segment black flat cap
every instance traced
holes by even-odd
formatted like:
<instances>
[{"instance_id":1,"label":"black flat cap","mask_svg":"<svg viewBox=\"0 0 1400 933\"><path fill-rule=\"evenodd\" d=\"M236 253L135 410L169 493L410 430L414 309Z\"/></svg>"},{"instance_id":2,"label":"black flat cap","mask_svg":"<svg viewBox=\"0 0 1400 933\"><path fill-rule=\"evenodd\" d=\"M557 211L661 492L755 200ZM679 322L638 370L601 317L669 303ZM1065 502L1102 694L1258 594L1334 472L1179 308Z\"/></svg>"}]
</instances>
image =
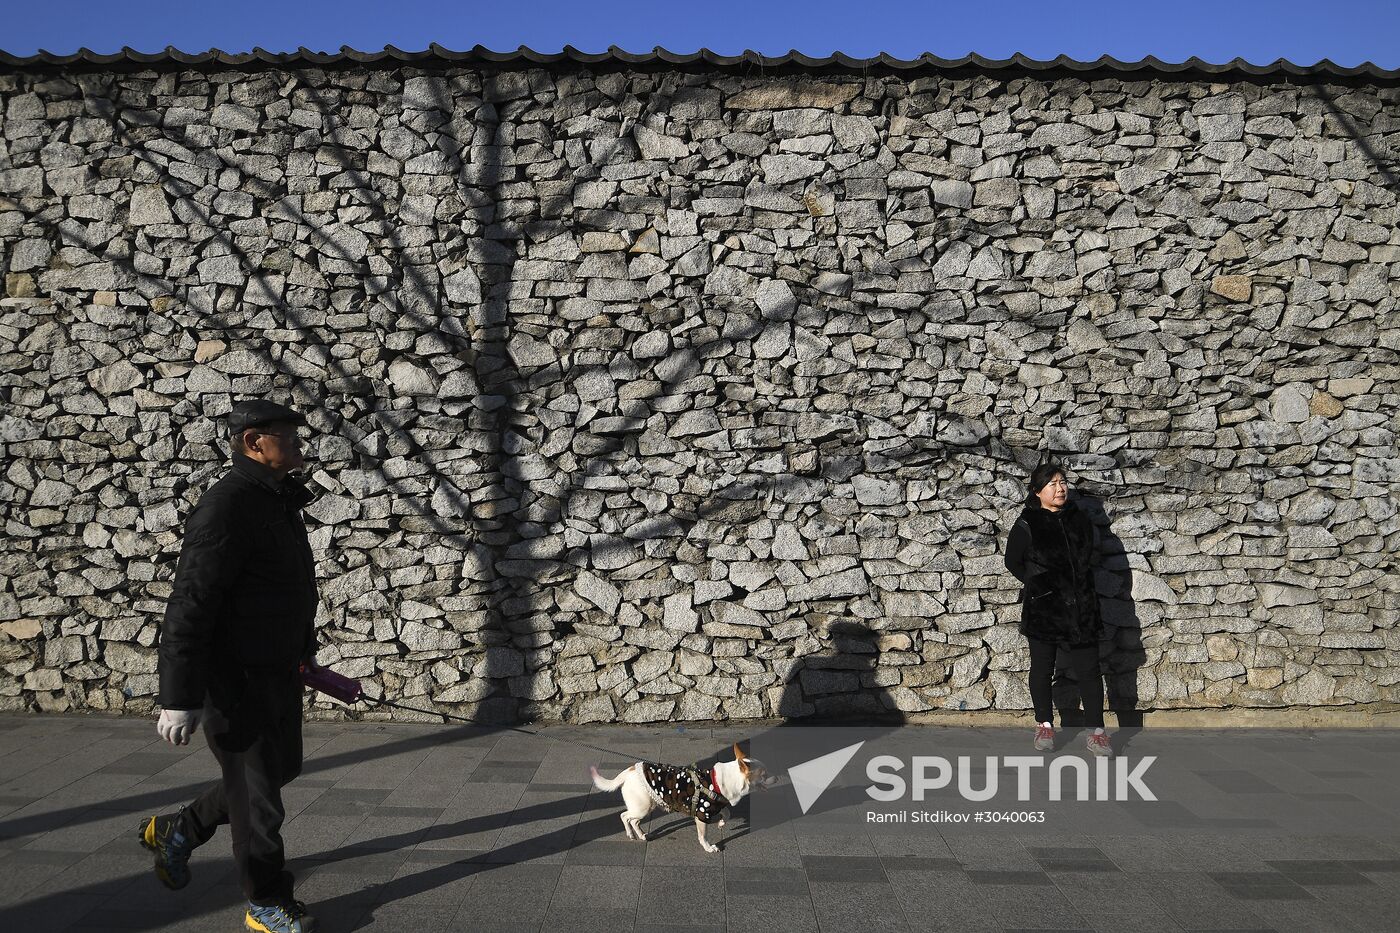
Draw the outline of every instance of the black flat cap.
<instances>
[{"instance_id":1,"label":"black flat cap","mask_svg":"<svg viewBox=\"0 0 1400 933\"><path fill-rule=\"evenodd\" d=\"M287 423L295 425L303 425L307 423L304 416L290 408L267 400L250 400L236 403L228 418L229 434L237 434L247 429L275 423Z\"/></svg>"}]
</instances>

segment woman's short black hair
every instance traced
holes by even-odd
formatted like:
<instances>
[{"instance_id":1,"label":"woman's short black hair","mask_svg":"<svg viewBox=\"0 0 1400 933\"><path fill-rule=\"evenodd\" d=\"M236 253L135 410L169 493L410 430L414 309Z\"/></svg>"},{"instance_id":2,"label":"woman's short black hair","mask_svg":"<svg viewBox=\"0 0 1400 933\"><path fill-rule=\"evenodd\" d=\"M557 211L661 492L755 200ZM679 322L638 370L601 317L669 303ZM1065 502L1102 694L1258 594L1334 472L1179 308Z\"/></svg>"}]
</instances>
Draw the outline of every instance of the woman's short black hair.
<instances>
[{"instance_id":1,"label":"woman's short black hair","mask_svg":"<svg viewBox=\"0 0 1400 933\"><path fill-rule=\"evenodd\" d=\"M1026 505L1039 505L1037 493L1057 475L1064 475L1064 470L1058 463L1052 460L1048 460L1037 465L1031 473L1028 480L1028 491L1026 499Z\"/></svg>"}]
</instances>

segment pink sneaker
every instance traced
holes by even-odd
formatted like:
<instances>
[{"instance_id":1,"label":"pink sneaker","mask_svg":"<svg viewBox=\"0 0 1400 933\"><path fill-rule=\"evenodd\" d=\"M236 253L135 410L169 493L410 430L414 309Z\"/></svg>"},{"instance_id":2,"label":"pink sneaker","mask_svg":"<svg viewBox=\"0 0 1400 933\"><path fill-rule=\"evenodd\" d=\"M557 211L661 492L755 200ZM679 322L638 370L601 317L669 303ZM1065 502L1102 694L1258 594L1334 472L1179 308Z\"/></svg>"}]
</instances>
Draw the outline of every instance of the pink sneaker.
<instances>
[{"instance_id":1,"label":"pink sneaker","mask_svg":"<svg viewBox=\"0 0 1400 933\"><path fill-rule=\"evenodd\" d=\"M1052 727L1042 724L1037 724L1035 732L1034 747L1037 751L1052 751L1054 747L1054 732Z\"/></svg>"},{"instance_id":2,"label":"pink sneaker","mask_svg":"<svg viewBox=\"0 0 1400 933\"><path fill-rule=\"evenodd\" d=\"M1106 733L1098 732L1093 732L1088 737L1086 741L1086 745L1088 749L1094 756L1101 757L1111 757L1113 753L1109 739Z\"/></svg>"}]
</instances>

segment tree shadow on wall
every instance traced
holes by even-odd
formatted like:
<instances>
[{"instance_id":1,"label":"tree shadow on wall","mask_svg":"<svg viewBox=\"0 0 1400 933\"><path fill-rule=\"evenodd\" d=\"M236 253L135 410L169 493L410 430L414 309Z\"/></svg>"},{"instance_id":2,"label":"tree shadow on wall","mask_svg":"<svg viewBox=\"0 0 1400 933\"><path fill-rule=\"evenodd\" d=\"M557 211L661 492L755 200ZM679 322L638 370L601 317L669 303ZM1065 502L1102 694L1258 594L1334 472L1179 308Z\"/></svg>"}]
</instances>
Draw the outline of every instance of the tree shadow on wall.
<instances>
[{"instance_id":1,"label":"tree shadow on wall","mask_svg":"<svg viewBox=\"0 0 1400 933\"><path fill-rule=\"evenodd\" d=\"M307 377L252 338L253 352L276 373L273 393L309 410L315 425L326 437L352 426L355 451L347 463L388 491L392 509L379 540L413 532L438 534L465 546L478 574L466 588L460 578L431 580L419 602L450 595L479 601L484 624L471 630L486 657L471 675L491 683L489 696L472 695L458 710L498 724L531 719L534 682L512 649L535 650L547 636L568 637L569 621L558 614L546 619L552 588L562 583L562 562L541 558L536 543L568 508L581 478L617 470L613 458L633 453L642 429L632 423L637 412L620 405L621 418L598 419L589 434L577 468L565 470L563 492L552 492L531 469L526 401L546 379L570 380L594 365L561 360L546 368L516 362L510 346L516 338L539 336L511 307L521 287L515 268L522 240L546 232L506 216L504 187L521 179L521 168L509 157L513 141L501 128L515 102L492 104L489 92L474 117L460 118L444 83L435 83L413 129L432 143L463 202L462 214L479 226L445 262L473 270L481 300L434 303L440 283L428 264L416 264L412 238L403 236L393 205L340 133L342 122L315 78L295 82L307 108L319 113L329 134L318 152L335 164L334 188L380 226L376 254L394 258L385 280L370 287L372 265L324 230L276 261L247 253L216 215L195 203L196 187L177 178L142 144L160 131L125 125L115 85L83 97L87 105L111 120L114 131L175 201L179 212L206 226L246 279L245 284L184 305L216 326L254 290L267 291L264 272L296 259L314 265L318 252L367 284L345 298L350 309L368 312L374 324L436 340L463 363L476 385L454 399L472 398L475 405L460 418L483 437L476 475L465 475L420 439L423 430L452 431L444 414L423 415L408 398L385 398L362 370L347 366L315 314L309 289L287 283L282 299L257 303L284 329L296 333L302 346L323 351L322 375ZM749 328L711 327L712 337L675 344L677 365L660 378L653 397L644 400L656 407L697 389L686 384L732 340L753 339L763 324L755 314ZM183 293L183 284L140 272L128 258L115 260L146 295L157 297ZM275 217L317 230L322 221L305 213L292 196L275 203ZM707 518L712 503L675 498L669 514L685 527L684 513ZM416 342L412 348L378 348L376 361L424 363ZM361 439L382 433L385 449L361 450ZM334 398L363 404L353 416L333 406ZM560 230L574 231L585 224L576 218L557 221ZM286 192L271 188L257 194L268 199ZM763 411L769 402L759 399L749 410ZM388 471L386 453L399 462ZM218 150L209 155L228 167Z\"/></svg>"},{"instance_id":2,"label":"tree shadow on wall","mask_svg":"<svg viewBox=\"0 0 1400 933\"><path fill-rule=\"evenodd\" d=\"M1335 93L1326 85L1316 84L1310 88L1327 110L1327 116L1346 136L1352 140L1365 159L1373 165L1384 181L1384 185L1393 191L1400 190L1400 159L1385 151L1383 130L1374 125L1364 126L1365 116L1347 111ZM1386 108L1378 104L1369 119L1375 120L1377 116L1385 117ZM1348 101L1354 106L1356 101Z\"/></svg>"},{"instance_id":3,"label":"tree shadow on wall","mask_svg":"<svg viewBox=\"0 0 1400 933\"><path fill-rule=\"evenodd\" d=\"M144 144L158 131L128 122L117 100L118 85L85 87L83 101L86 112L109 121L115 137L149 170L182 219L209 228L218 256L230 256L244 277L244 283L206 301L193 301L184 284L140 270L130 257L111 256L122 285L153 301L180 294L186 310L224 332L243 329L220 321L234 307L248 306L278 319L276 324L302 338L282 343L323 351L325 382L317 384L249 336L248 351L271 369L275 381L271 396L304 410L322 436L333 437L349 418L329 405L328 396L364 403L355 432L359 439L382 432L387 452L411 464L415 469L391 474L385 469L384 452L360 451L353 465L392 492L392 510L382 538L394 537L412 523L448 538L476 537L469 556L480 559L488 587L479 639L484 648L509 645L514 635L532 639L530 561L512 560L528 525L510 508L479 515L466 508L451 516L440 515L426 496L394 489L424 475L448 485L453 477L411 432L420 412L380 398L370 380L349 370L330 339L318 334L316 319L301 306L304 289L287 284L286 296L269 285L269 270L286 271L287 255L314 265L316 253L371 282L368 264L294 205L295 197L270 200L287 189L253 181L256 196L269 199L266 215L308 226L316 235L291 247L274 249L266 256L248 254L221 220L195 202L197 184L174 177ZM468 242L460 261L473 261L482 294L479 307L432 309L437 284L411 262L395 261L385 289L367 287L347 299L379 325L384 315L446 345L467 364L486 403L467 417L490 440L484 458L490 489L478 499L487 503L529 503L529 482L508 442L519 415L520 376L507 350L512 325L509 307L520 233L512 224L496 224L501 186L515 179L497 132L501 118L488 104L457 157L458 190L485 231ZM383 193L375 190L364 170L337 135L343 123L311 84L300 84L331 133L318 153L327 154L342 171L338 190L352 192L360 209L381 223L383 244L400 261L408 251ZM494 683L496 692L476 708L484 722L517 721L522 692L504 685L530 679L504 653L488 651L476 674ZM453 112L451 99L439 94L423 119L445 124ZM190 474L177 474L173 494L180 495L191 482L223 468L211 464ZM49 224L55 233L93 250L80 231ZM225 169L236 169L218 149L201 146L201 152ZM480 322L474 333L456 319L460 311L476 312ZM181 417L219 414L190 405L173 409ZM173 563L174 551L153 558ZM170 331L195 328L179 322Z\"/></svg>"},{"instance_id":4,"label":"tree shadow on wall","mask_svg":"<svg viewBox=\"0 0 1400 933\"><path fill-rule=\"evenodd\" d=\"M1145 663L1146 653L1142 643L1141 622L1133 596L1133 572L1124 542L1114 533L1110 516L1104 500L1078 492L1073 498L1076 504L1092 521L1097 530L1099 558L1096 581L1104 623L1104 634L1100 642L1100 665L1105 684L1105 708L1114 715L1118 726L1113 741L1116 750L1121 752L1145 724L1145 712L1139 706L1138 673ZM1063 726L1084 727L1084 713L1080 706L1077 681L1067 651L1058 653L1052 688L1055 706Z\"/></svg>"}]
</instances>

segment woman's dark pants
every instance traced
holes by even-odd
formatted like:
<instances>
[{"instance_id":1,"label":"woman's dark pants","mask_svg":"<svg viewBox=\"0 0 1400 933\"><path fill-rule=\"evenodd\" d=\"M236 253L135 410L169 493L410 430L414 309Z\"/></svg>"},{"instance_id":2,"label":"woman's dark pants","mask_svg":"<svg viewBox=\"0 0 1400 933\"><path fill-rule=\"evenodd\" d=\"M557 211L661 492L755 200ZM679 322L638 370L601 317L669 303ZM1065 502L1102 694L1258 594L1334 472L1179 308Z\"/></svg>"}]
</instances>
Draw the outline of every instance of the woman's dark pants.
<instances>
[{"instance_id":1,"label":"woman's dark pants","mask_svg":"<svg viewBox=\"0 0 1400 933\"><path fill-rule=\"evenodd\" d=\"M1085 725L1092 728L1103 727L1104 688L1099 665L1099 648L1097 642L1073 647L1028 637L1031 660L1029 686L1037 723L1053 722L1052 682L1058 650L1068 654L1075 676L1085 718Z\"/></svg>"}]
</instances>

